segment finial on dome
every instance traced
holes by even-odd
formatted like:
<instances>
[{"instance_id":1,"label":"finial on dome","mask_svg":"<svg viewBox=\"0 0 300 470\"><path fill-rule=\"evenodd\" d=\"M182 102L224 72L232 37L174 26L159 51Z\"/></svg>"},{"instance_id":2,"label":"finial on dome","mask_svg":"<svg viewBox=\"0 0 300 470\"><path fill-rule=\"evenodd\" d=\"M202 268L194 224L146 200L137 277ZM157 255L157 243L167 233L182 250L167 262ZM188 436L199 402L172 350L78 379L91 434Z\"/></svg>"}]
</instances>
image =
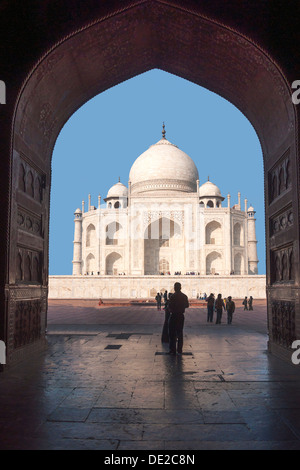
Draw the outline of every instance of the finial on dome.
<instances>
[{"instance_id":1,"label":"finial on dome","mask_svg":"<svg viewBox=\"0 0 300 470\"><path fill-rule=\"evenodd\" d=\"M120 177L119 175L118 181L120 184Z\"/></svg>"},{"instance_id":2,"label":"finial on dome","mask_svg":"<svg viewBox=\"0 0 300 470\"><path fill-rule=\"evenodd\" d=\"M162 137L165 138L166 133L165 129L165 125L163 121L163 124L162 129L163 127L162 133Z\"/></svg>"},{"instance_id":3,"label":"finial on dome","mask_svg":"<svg viewBox=\"0 0 300 470\"><path fill-rule=\"evenodd\" d=\"M209 175L208 177L208 181L211 181L209 179Z\"/></svg>"}]
</instances>

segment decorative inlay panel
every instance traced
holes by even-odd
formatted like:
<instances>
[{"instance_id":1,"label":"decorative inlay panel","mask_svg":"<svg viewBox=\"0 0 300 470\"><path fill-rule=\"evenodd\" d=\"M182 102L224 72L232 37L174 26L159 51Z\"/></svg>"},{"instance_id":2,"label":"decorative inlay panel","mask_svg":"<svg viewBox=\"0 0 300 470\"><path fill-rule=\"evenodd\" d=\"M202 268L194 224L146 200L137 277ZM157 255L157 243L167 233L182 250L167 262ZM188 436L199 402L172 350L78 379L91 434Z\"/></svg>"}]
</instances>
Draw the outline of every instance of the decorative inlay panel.
<instances>
[{"instance_id":1,"label":"decorative inlay panel","mask_svg":"<svg viewBox=\"0 0 300 470\"><path fill-rule=\"evenodd\" d=\"M196 192L196 185L188 181L181 180L161 179L153 180L145 181L133 184L132 183L131 189L131 193L134 194L146 191L169 190L174 190L188 192Z\"/></svg>"},{"instance_id":2,"label":"decorative inlay panel","mask_svg":"<svg viewBox=\"0 0 300 470\"><path fill-rule=\"evenodd\" d=\"M158 211L152 211L144 212L143 217L143 223L144 227L153 222L154 221L158 220L161 218L165 218L182 223L184 222L184 211L178 210L179 211L167 210L162 211L156 210Z\"/></svg>"}]
</instances>

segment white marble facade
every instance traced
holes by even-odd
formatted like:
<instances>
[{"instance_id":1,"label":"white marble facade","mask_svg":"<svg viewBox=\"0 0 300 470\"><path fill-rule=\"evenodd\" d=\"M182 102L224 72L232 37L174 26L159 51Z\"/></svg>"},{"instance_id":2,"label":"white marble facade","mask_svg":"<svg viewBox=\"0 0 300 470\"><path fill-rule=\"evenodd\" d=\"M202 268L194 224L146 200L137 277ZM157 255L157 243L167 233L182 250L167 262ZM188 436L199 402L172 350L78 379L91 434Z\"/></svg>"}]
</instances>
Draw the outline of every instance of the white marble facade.
<instances>
[{"instance_id":1,"label":"white marble facade","mask_svg":"<svg viewBox=\"0 0 300 470\"><path fill-rule=\"evenodd\" d=\"M74 276L96 276L103 283L106 279L111 281L111 276L126 276L139 279L143 276L179 275L216 276L227 276L242 277L257 274L257 255L255 227L255 210L251 207L247 208L247 199L242 209L239 193L235 206L231 205L229 194L225 200L218 187L209 180L200 185L198 171L192 159L175 145L166 140L164 127L162 139L137 158L130 171L128 187L118 181L108 192L103 204L99 195L97 207L91 205L90 195L86 211L83 203L82 208L75 211L75 221L73 271Z\"/></svg>"}]
</instances>

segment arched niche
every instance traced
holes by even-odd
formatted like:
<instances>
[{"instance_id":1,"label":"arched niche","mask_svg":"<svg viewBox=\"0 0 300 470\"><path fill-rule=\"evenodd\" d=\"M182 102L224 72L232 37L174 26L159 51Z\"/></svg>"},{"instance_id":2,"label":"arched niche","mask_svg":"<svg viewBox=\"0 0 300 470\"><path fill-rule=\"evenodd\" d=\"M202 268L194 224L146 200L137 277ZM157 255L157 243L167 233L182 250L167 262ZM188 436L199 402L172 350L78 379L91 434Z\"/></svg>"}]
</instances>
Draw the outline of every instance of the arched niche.
<instances>
[{"instance_id":1,"label":"arched niche","mask_svg":"<svg viewBox=\"0 0 300 470\"><path fill-rule=\"evenodd\" d=\"M209 275L218 275L223 274L223 261L221 253L217 252L218 251L214 251L209 253L206 257L206 274Z\"/></svg>"},{"instance_id":2,"label":"arched niche","mask_svg":"<svg viewBox=\"0 0 300 470\"><path fill-rule=\"evenodd\" d=\"M122 257L119 253L115 252L111 252L106 258L106 275L117 275L122 269Z\"/></svg>"},{"instance_id":3,"label":"arched niche","mask_svg":"<svg viewBox=\"0 0 300 470\"><path fill-rule=\"evenodd\" d=\"M222 245L223 241L223 239L222 226L220 222L214 220L206 224L205 231L205 240L206 244L209 244Z\"/></svg>"},{"instance_id":4,"label":"arched niche","mask_svg":"<svg viewBox=\"0 0 300 470\"><path fill-rule=\"evenodd\" d=\"M85 268L86 274L91 274L91 273L95 274L97 270L96 269L96 262L95 257L91 252L86 258L86 264Z\"/></svg>"},{"instance_id":5,"label":"arched niche","mask_svg":"<svg viewBox=\"0 0 300 470\"><path fill-rule=\"evenodd\" d=\"M94 224L89 224L86 230L86 247L94 246L96 243L96 230Z\"/></svg>"},{"instance_id":6,"label":"arched niche","mask_svg":"<svg viewBox=\"0 0 300 470\"><path fill-rule=\"evenodd\" d=\"M121 224L119 222L113 221L106 225L105 231L106 239L106 245L118 245L120 241L122 238L122 232L123 228Z\"/></svg>"},{"instance_id":7,"label":"arched niche","mask_svg":"<svg viewBox=\"0 0 300 470\"><path fill-rule=\"evenodd\" d=\"M233 233L233 241L235 246L242 246L244 245L243 238L243 228L240 222L236 222L235 224L234 222Z\"/></svg>"},{"instance_id":8,"label":"arched niche","mask_svg":"<svg viewBox=\"0 0 300 470\"><path fill-rule=\"evenodd\" d=\"M242 254L240 253L236 253L234 257L234 274L236 275L240 275L244 274L244 259Z\"/></svg>"}]
</instances>

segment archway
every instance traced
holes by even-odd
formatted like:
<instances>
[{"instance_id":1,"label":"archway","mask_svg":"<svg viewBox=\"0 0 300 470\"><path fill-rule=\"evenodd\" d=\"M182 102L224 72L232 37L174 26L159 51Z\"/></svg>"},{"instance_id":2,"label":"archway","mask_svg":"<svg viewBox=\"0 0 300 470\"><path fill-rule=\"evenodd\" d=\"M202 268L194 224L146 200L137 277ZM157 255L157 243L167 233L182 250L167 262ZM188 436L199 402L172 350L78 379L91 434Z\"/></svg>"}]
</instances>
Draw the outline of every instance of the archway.
<instances>
[{"instance_id":1,"label":"archway","mask_svg":"<svg viewBox=\"0 0 300 470\"><path fill-rule=\"evenodd\" d=\"M176 222L165 217L161 217L154 221L147 226L144 233L144 271L146 275L160 274L164 274L178 270L178 271L183 269L183 263L184 249L183 251L184 242L180 225Z\"/></svg>"},{"instance_id":2,"label":"archway","mask_svg":"<svg viewBox=\"0 0 300 470\"><path fill-rule=\"evenodd\" d=\"M96 230L94 225L93 224L89 224L88 228L87 226L86 237L86 247L94 246L96 242Z\"/></svg>"},{"instance_id":3,"label":"archway","mask_svg":"<svg viewBox=\"0 0 300 470\"><path fill-rule=\"evenodd\" d=\"M86 260L86 264L85 268L86 274L96 274L96 262L95 257L94 255L90 253L87 257Z\"/></svg>"},{"instance_id":4,"label":"archway","mask_svg":"<svg viewBox=\"0 0 300 470\"><path fill-rule=\"evenodd\" d=\"M236 253L234 257L234 273L235 275L239 275L244 274L244 261L243 257L241 253Z\"/></svg>"},{"instance_id":5,"label":"archway","mask_svg":"<svg viewBox=\"0 0 300 470\"><path fill-rule=\"evenodd\" d=\"M274 60L257 45L255 34L252 39L230 25L232 17L221 23L217 10L211 16L203 13L200 6L189 9L171 1L167 4L157 1L117 2L107 9L93 10L89 18L67 26L60 31L44 36L53 38L42 51L33 49L16 86L8 108L8 118L3 127L12 138L7 137L1 144L7 159L3 165L3 191L6 203L1 242L6 248L1 255L3 269L1 275L1 336L7 344L8 361L17 360L21 353L14 345L14 327L18 303L24 300L28 312L33 308L39 317L41 329L33 344L22 344L22 354L38 347L45 335L47 308L49 199L51 180L51 157L54 144L61 127L75 110L94 95L137 74L156 67L190 80L221 95L240 109L247 117L257 131L264 154L267 258L267 285L270 351L288 357L287 336L291 344L299 328L299 233L298 126L295 109L292 103L289 81ZM26 248L24 274L29 283L32 256L36 253L41 262L41 281L26 285L19 283L20 265L19 253L22 246ZM17 214L29 211L33 220L42 225L41 231L33 239L18 226ZM276 268L273 259L285 259L284 280L272 275ZM286 303L291 316L288 329L279 326L278 317L285 315ZM276 222L287 217L290 211L293 215L289 230L284 232ZM35 199L34 178L41 180L41 194ZM24 167L29 178L25 180L24 193ZM289 256L284 257L288 249Z\"/></svg>"},{"instance_id":6,"label":"archway","mask_svg":"<svg viewBox=\"0 0 300 470\"><path fill-rule=\"evenodd\" d=\"M122 265L121 266L122 261L122 257L119 253L115 252L112 252L107 256L106 261L106 275L116 275L121 271Z\"/></svg>"},{"instance_id":7,"label":"archway","mask_svg":"<svg viewBox=\"0 0 300 470\"><path fill-rule=\"evenodd\" d=\"M233 235L234 241L234 245L239 246L243 246L243 232L241 224L238 222L234 224Z\"/></svg>"},{"instance_id":8,"label":"archway","mask_svg":"<svg viewBox=\"0 0 300 470\"><path fill-rule=\"evenodd\" d=\"M105 230L106 236L106 245L117 245L119 244L119 240L122 236L122 226L119 222L113 221L107 225Z\"/></svg>"},{"instance_id":9,"label":"archway","mask_svg":"<svg viewBox=\"0 0 300 470\"><path fill-rule=\"evenodd\" d=\"M206 274L209 275L216 275L223 274L223 263L222 256L219 252L213 251L206 256Z\"/></svg>"},{"instance_id":10,"label":"archway","mask_svg":"<svg viewBox=\"0 0 300 470\"><path fill-rule=\"evenodd\" d=\"M211 244L222 245L223 241L222 231L222 227L220 223L216 221L212 221L207 224L205 228L206 244Z\"/></svg>"}]
</instances>

